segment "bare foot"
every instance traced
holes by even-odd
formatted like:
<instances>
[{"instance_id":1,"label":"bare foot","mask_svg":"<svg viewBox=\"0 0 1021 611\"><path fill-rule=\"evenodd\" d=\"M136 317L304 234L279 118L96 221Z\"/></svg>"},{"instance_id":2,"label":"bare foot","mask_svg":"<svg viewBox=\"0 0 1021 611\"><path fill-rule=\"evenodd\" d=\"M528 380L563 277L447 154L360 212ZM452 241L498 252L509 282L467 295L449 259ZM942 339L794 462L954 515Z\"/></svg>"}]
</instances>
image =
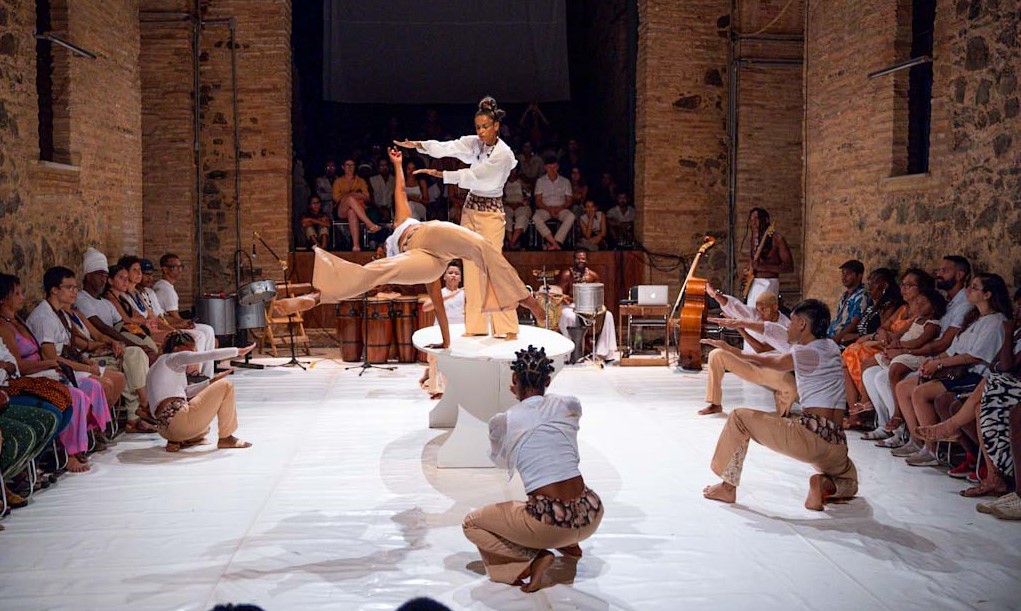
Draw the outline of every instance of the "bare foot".
<instances>
[{"instance_id":1,"label":"bare foot","mask_svg":"<svg viewBox=\"0 0 1021 611\"><path fill-rule=\"evenodd\" d=\"M67 463L67 471L74 473L81 473L89 471L91 467L87 462L80 460L77 456L68 454Z\"/></svg>"},{"instance_id":2,"label":"bare foot","mask_svg":"<svg viewBox=\"0 0 1021 611\"><path fill-rule=\"evenodd\" d=\"M809 484L809 492L805 502L805 508L816 511L823 511L827 498L836 492L836 487L830 478L823 474L816 474L810 477Z\"/></svg>"},{"instance_id":3,"label":"bare foot","mask_svg":"<svg viewBox=\"0 0 1021 611\"><path fill-rule=\"evenodd\" d=\"M243 441L233 436L222 438L218 440L217 447L221 449L242 449L251 447L251 443Z\"/></svg>"},{"instance_id":4,"label":"bare foot","mask_svg":"<svg viewBox=\"0 0 1021 611\"><path fill-rule=\"evenodd\" d=\"M530 564L527 575L529 579L528 583L520 587L522 591L528 593L535 592L542 588L553 584L545 583L543 578L546 572L553 563L554 557L552 553L546 550L542 550Z\"/></svg>"},{"instance_id":5,"label":"bare foot","mask_svg":"<svg viewBox=\"0 0 1021 611\"><path fill-rule=\"evenodd\" d=\"M557 551L561 553L562 555L573 558L580 558L583 554L582 550L578 544L573 545L561 548L557 548Z\"/></svg>"},{"instance_id":6,"label":"bare foot","mask_svg":"<svg viewBox=\"0 0 1021 611\"><path fill-rule=\"evenodd\" d=\"M725 482L721 482L717 484L705 487L703 493L705 498L726 503L734 503L736 500L736 487Z\"/></svg>"},{"instance_id":7,"label":"bare foot","mask_svg":"<svg viewBox=\"0 0 1021 611\"><path fill-rule=\"evenodd\" d=\"M515 333L507 333L506 335L501 338L509 341L513 341L517 339L519 334Z\"/></svg>"},{"instance_id":8,"label":"bare foot","mask_svg":"<svg viewBox=\"0 0 1021 611\"><path fill-rule=\"evenodd\" d=\"M723 411L722 406L714 404L711 404L706 407L698 411L698 415L708 415L720 413Z\"/></svg>"}]
</instances>

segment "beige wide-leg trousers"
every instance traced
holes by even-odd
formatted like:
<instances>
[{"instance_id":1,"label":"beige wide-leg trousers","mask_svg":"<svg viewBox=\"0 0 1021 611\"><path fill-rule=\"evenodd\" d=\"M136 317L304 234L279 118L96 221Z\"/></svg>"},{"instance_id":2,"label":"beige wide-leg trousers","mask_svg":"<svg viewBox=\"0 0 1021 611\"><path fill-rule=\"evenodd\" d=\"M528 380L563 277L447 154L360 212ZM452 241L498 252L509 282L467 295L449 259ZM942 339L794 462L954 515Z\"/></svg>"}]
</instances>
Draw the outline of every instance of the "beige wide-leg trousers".
<instances>
[{"instance_id":1,"label":"beige wide-leg trousers","mask_svg":"<svg viewBox=\"0 0 1021 611\"><path fill-rule=\"evenodd\" d=\"M526 570L540 551L572 546L590 537L597 530L605 509L601 507L596 517L589 525L578 529L553 526L536 520L527 513L525 501L508 501L486 506L470 513L465 517L462 527L467 538L477 546L491 581L512 584Z\"/></svg>"},{"instance_id":2,"label":"beige wide-leg trousers","mask_svg":"<svg viewBox=\"0 0 1021 611\"><path fill-rule=\"evenodd\" d=\"M188 400L188 405L174 415L166 429L160 432L161 436L172 442L180 442L207 435L212 421L215 416L218 422L218 438L230 437L237 429L237 420L234 385L229 381L222 378L204 389L196 396Z\"/></svg>"},{"instance_id":3,"label":"beige wide-leg trousers","mask_svg":"<svg viewBox=\"0 0 1021 611\"><path fill-rule=\"evenodd\" d=\"M492 335L497 336L504 336L510 333L519 333L518 321L516 309L487 314L482 311L483 291L484 284L480 267L470 260L464 260L465 314L465 332L474 335L488 335L490 330L489 317L492 321ZM481 236L498 251L502 251L506 228L506 215L502 212L481 211L465 207L462 212L461 225Z\"/></svg>"},{"instance_id":4,"label":"beige wide-leg trousers","mask_svg":"<svg viewBox=\"0 0 1021 611\"><path fill-rule=\"evenodd\" d=\"M377 286L384 284L412 285L430 283L440 278L450 261L458 258L475 263L482 270L482 312L515 311L519 302L529 296L529 292L515 270L498 251L477 234L467 229L447 222L432 221L409 228L415 232L408 237L404 252L392 257L375 260L363 266L347 261L315 247L316 257L312 283L321 293L322 303L334 303L357 296Z\"/></svg>"},{"instance_id":5,"label":"beige wide-leg trousers","mask_svg":"<svg viewBox=\"0 0 1021 611\"><path fill-rule=\"evenodd\" d=\"M797 400L798 395L795 377L792 372L782 372L751 364L731 352L718 348L711 351L708 357L708 380L706 390L706 402L715 405L722 405L722 380L725 372L728 371L747 381L769 388L773 391L777 415L786 416L790 411L792 403Z\"/></svg>"},{"instance_id":6,"label":"beige wide-leg trousers","mask_svg":"<svg viewBox=\"0 0 1021 611\"><path fill-rule=\"evenodd\" d=\"M847 445L827 442L797 421L770 413L749 409L737 409L729 414L727 422L720 436L711 464L712 470L725 482L735 487L739 486L744 462L750 439L781 454L812 465L818 471L830 477L838 490L831 498L837 499L853 497L857 493L858 483L856 468L848 456Z\"/></svg>"}]
</instances>

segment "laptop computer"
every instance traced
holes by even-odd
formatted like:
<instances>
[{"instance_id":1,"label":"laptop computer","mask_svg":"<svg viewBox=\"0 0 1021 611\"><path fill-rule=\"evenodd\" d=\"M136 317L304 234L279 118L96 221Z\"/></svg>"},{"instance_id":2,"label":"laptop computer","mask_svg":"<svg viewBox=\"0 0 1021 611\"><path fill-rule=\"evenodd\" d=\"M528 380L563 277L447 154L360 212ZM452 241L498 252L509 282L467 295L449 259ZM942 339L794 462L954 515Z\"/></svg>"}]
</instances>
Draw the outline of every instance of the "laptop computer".
<instances>
[{"instance_id":1,"label":"laptop computer","mask_svg":"<svg viewBox=\"0 0 1021 611\"><path fill-rule=\"evenodd\" d=\"M668 305L668 285L641 285L637 287L637 305Z\"/></svg>"}]
</instances>

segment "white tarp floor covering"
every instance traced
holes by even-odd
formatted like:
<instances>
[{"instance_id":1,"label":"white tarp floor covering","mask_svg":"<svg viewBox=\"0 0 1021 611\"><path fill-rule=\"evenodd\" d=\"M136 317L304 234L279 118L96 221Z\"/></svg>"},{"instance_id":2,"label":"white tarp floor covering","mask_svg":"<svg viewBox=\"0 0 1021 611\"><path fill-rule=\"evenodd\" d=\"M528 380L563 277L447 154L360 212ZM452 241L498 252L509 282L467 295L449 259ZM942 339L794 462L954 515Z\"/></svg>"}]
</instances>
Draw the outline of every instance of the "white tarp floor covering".
<instances>
[{"instance_id":1,"label":"white tarp floor covering","mask_svg":"<svg viewBox=\"0 0 1021 611\"><path fill-rule=\"evenodd\" d=\"M1021 526L975 512L975 501L957 496L964 485L934 468L912 468L850 432L851 454L861 476L860 497L817 514L802 507L811 468L752 444L735 506L703 500L701 488L716 481L708 465L724 416L699 417L706 377L663 368L571 367L555 379L553 391L580 396L585 411L580 437L583 475L606 504L605 519L575 568L559 559L553 568L556 579L573 580L530 595L486 579L476 550L461 533L461 518L475 506L525 497L518 477L510 482L496 469L436 469L434 455L446 432L427 428L427 413L433 404L416 385L422 368L404 365L394 372L372 370L361 377L326 359L308 371L281 369L240 372L232 377L238 389L240 437L255 443L251 450L217 451L212 444L169 455L156 435L122 437L109 451L94 457L92 473L66 476L3 522L8 529L0 535L0 609L208 609L218 603L256 603L268 611L291 609L392 609L414 596L430 596L456 609L1016 609L1021 605ZM725 408L754 404L771 409L771 394L728 375L725 385Z\"/></svg>"}]
</instances>

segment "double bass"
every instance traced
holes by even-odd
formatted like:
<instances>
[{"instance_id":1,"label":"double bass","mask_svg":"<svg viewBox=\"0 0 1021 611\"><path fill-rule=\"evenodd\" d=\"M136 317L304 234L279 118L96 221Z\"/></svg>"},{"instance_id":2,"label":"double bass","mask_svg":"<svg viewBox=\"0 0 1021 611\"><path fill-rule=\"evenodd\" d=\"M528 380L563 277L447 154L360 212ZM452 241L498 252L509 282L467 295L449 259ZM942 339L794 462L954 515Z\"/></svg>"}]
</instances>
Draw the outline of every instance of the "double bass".
<instances>
[{"instance_id":1,"label":"double bass","mask_svg":"<svg viewBox=\"0 0 1021 611\"><path fill-rule=\"evenodd\" d=\"M702 337L707 314L706 287L708 283L706 279L695 277L697 267L703 255L714 245L716 240L711 236L705 236L704 242L700 247L694 259L679 293L668 320L673 321L683 298L683 307L681 307L677 326L679 330L678 351L678 363L683 369L702 370L702 353L700 341Z\"/></svg>"}]
</instances>

